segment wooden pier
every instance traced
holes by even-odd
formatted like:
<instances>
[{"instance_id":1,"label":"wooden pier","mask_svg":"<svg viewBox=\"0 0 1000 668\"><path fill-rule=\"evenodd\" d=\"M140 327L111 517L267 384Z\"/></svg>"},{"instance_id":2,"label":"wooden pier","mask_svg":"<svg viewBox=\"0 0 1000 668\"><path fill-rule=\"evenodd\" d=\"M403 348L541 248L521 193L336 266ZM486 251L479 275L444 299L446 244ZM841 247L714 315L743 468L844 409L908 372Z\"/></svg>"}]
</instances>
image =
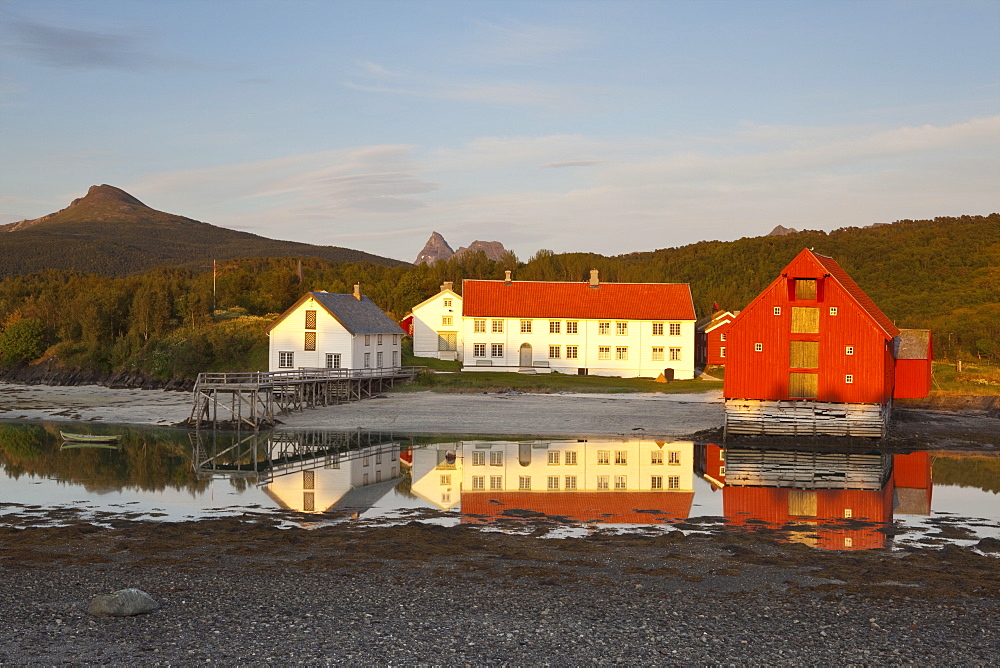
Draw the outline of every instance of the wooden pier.
<instances>
[{"instance_id":1,"label":"wooden pier","mask_svg":"<svg viewBox=\"0 0 1000 668\"><path fill-rule=\"evenodd\" d=\"M412 380L422 367L397 367L393 368L343 369L306 369L272 372L199 373L193 392L193 405L187 426L197 429L230 425L238 429L248 427L256 430L273 427L276 422L276 416L313 408L340 404L372 397L392 387L398 382Z\"/></svg>"}]
</instances>

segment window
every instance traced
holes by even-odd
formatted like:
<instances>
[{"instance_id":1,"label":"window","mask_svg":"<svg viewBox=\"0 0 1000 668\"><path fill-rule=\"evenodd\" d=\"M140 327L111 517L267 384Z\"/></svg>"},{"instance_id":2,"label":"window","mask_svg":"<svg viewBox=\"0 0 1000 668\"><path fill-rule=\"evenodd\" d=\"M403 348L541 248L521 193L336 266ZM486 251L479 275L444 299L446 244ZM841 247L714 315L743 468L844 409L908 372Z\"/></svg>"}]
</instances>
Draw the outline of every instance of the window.
<instances>
[{"instance_id":1,"label":"window","mask_svg":"<svg viewBox=\"0 0 1000 668\"><path fill-rule=\"evenodd\" d=\"M382 462L382 452L383 451L379 450L375 452L375 463L377 464L381 464Z\"/></svg>"},{"instance_id":2,"label":"window","mask_svg":"<svg viewBox=\"0 0 1000 668\"><path fill-rule=\"evenodd\" d=\"M663 489L663 477L659 475L655 475L651 477L651 486L650 484L651 489Z\"/></svg>"},{"instance_id":3,"label":"window","mask_svg":"<svg viewBox=\"0 0 1000 668\"><path fill-rule=\"evenodd\" d=\"M851 537L844 537L844 547L852 547L853 545L853 538Z\"/></svg>"},{"instance_id":4,"label":"window","mask_svg":"<svg viewBox=\"0 0 1000 668\"><path fill-rule=\"evenodd\" d=\"M503 490L502 481L502 476L490 476L490 490Z\"/></svg>"},{"instance_id":5,"label":"window","mask_svg":"<svg viewBox=\"0 0 1000 668\"><path fill-rule=\"evenodd\" d=\"M364 368L370 368L371 366L371 353L365 351L364 356Z\"/></svg>"},{"instance_id":6,"label":"window","mask_svg":"<svg viewBox=\"0 0 1000 668\"><path fill-rule=\"evenodd\" d=\"M561 325L560 321L549 321L549 334L561 334Z\"/></svg>"},{"instance_id":7,"label":"window","mask_svg":"<svg viewBox=\"0 0 1000 668\"><path fill-rule=\"evenodd\" d=\"M364 344L365 346L369 346L371 342L370 341L370 335L365 335L364 340Z\"/></svg>"},{"instance_id":8,"label":"window","mask_svg":"<svg viewBox=\"0 0 1000 668\"><path fill-rule=\"evenodd\" d=\"M672 336L681 336L681 323L669 323L669 334Z\"/></svg>"},{"instance_id":9,"label":"window","mask_svg":"<svg viewBox=\"0 0 1000 668\"><path fill-rule=\"evenodd\" d=\"M363 477L362 484L364 485L368 485L369 483L369 474L364 472Z\"/></svg>"},{"instance_id":10,"label":"window","mask_svg":"<svg viewBox=\"0 0 1000 668\"><path fill-rule=\"evenodd\" d=\"M566 451L564 454L564 465L577 465L577 451Z\"/></svg>"},{"instance_id":11,"label":"window","mask_svg":"<svg viewBox=\"0 0 1000 668\"><path fill-rule=\"evenodd\" d=\"M571 476L567 475L569 476L565 476L564 485L564 490L577 490L577 476L573 475Z\"/></svg>"},{"instance_id":12,"label":"window","mask_svg":"<svg viewBox=\"0 0 1000 668\"><path fill-rule=\"evenodd\" d=\"M547 490L559 490L559 475L553 476L547 476Z\"/></svg>"},{"instance_id":13,"label":"window","mask_svg":"<svg viewBox=\"0 0 1000 668\"><path fill-rule=\"evenodd\" d=\"M664 347L652 347L652 361L664 361Z\"/></svg>"},{"instance_id":14,"label":"window","mask_svg":"<svg viewBox=\"0 0 1000 668\"><path fill-rule=\"evenodd\" d=\"M443 307L447 308L451 308L452 306L452 299L448 298L444 298L446 299L443 299Z\"/></svg>"},{"instance_id":15,"label":"window","mask_svg":"<svg viewBox=\"0 0 1000 668\"><path fill-rule=\"evenodd\" d=\"M392 351L392 366L397 367L395 366L399 366L399 351Z\"/></svg>"},{"instance_id":16,"label":"window","mask_svg":"<svg viewBox=\"0 0 1000 668\"><path fill-rule=\"evenodd\" d=\"M532 320L520 320L520 333L532 333Z\"/></svg>"},{"instance_id":17,"label":"window","mask_svg":"<svg viewBox=\"0 0 1000 668\"><path fill-rule=\"evenodd\" d=\"M854 346L846 346L845 349L845 354L848 355L854 355Z\"/></svg>"},{"instance_id":18,"label":"window","mask_svg":"<svg viewBox=\"0 0 1000 668\"><path fill-rule=\"evenodd\" d=\"M305 329L316 329L316 321L317 310L305 310Z\"/></svg>"},{"instance_id":19,"label":"window","mask_svg":"<svg viewBox=\"0 0 1000 668\"><path fill-rule=\"evenodd\" d=\"M495 343L491 345L491 357L496 358L502 358L504 355L503 348L503 344Z\"/></svg>"},{"instance_id":20,"label":"window","mask_svg":"<svg viewBox=\"0 0 1000 668\"><path fill-rule=\"evenodd\" d=\"M312 331L310 332L305 332L304 341L304 350L309 351L316 351L316 332Z\"/></svg>"},{"instance_id":21,"label":"window","mask_svg":"<svg viewBox=\"0 0 1000 668\"><path fill-rule=\"evenodd\" d=\"M651 464L656 465L663 465L663 452L659 450L651 451Z\"/></svg>"},{"instance_id":22,"label":"window","mask_svg":"<svg viewBox=\"0 0 1000 668\"><path fill-rule=\"evenodd\" d=\"M720 347L720 358L725 358L726 356L726 348L727 347L724 346Z\"/></svg>"},{"instance_id":23,"label":"window","mask_svg":"<svg viewBox=\"0 0 1000 668\"><path fill-rule=\"evenodd\" d=\"M451 485L451 477L450 473L445 475L440 475L440 485L445 486Z\"/></svg>"},{"instance_id":24,"label":"window","mask_svg":"<svg viewBox=\"0 0 1000 668\"><path fill-rule=\"evenodd\" d=\"M627 485L627 480L626 476L615 476L615 490L622 490L626 489Z\"/></svg>"},{"instance_id":25,"label":"window","mask_svg":"<svg viewBox=\"0 0 1000 668\"><path fill-rule=\"evenodd\" d=\"M725 476L726 474L726 467L723 465L719 467L719 475L721 476Z\"/></svg>"},{"instance_id":26,"label":"window","mask_svg":"<svg viewBox=\"0 0 1000 668\"><path fill-rule=\"evenodd\" d=\"M486 343L478 343L473 345L473 357L486 357Z\"/></svg>"},{"instance_id":27,"label":"window","mask_svg":"<svg viewBox=\"0 0 1000 668\"><path fill-rule=\"evenodd\" d=\"M679 466L681 462L681 451L668 451L668 464L670 465Z\"/></svg>"},{"instance_id":28,"label":"window","mask_svg":"<svg viewBox=\"0 0 1000 668\"><path fill-rule=\"evenodd\" d=\"M578 359L578 346L566 346L566 359Z\"/></svg>"},{"instance_id":29,"label":"window","mask_svg":"<svg viewBox=\"0 0 1000 668\"><path fill-rule=\"evenodd\" d=\"M279 354L279 368L292 368L294 365L294 352L281 351Z\"/></svg>"},{"instance_id":30,"label":"window","mask_svg":"<svg viewBox=\"0 0 1000 668\"><path fill-rule=\"evenodd\" d=\"M604 450L599 450L597 454L597 463L600 465L605 465L610 464L610 451Z\"/></svg>"},{"instance_id":31,"label":"window","mask_svg":"<svg viewBox=\"0 0 1000 668\"><path fill-rule=\"evenodd\" d=\"M628 348L619 346L620 347L616 347L616 360L628 360Z\"/></svg>"},{"instance_id":32,"label":"window","mask_svg":"<svg viewBox=\"0 0 1000 668\"><path fill-rule=\"evenodd\" d=\"M615 451L615 463L618 465L627 465L627 451Z\"/></svg>"},{"instance_id":33,"label":"window","mask_svg":"<svg viewBox=\"0 0 1000 668\"><path fill-rule=\"evenodd\" d=\"M472 466L480 466L485 465L485 452L481 451L473 451L472 456Z\"/></svg>"},{"instance_id":34,"label":"window","mask_svg":"<svg viewBox=\"0 0 1000 668\"><path fill-rule=\"evenodd\" d=\"M367 450L363 452L362 459L362 466L369 466L370 462L370 458L369 454L370 454Z\"/></svg>"},{"instance_id":35,"label":"window","mask_svg":"<svg viewBox=\"0 0 1000 668\"><path fill-rule=\"evenodd\" d=\"M490 451L490 462L491 466L503 466L503 451Z\"/></svg>"},{"instance_id":36,"label":"window","mask_svg":"<svg viewBox=\"0 0 1000 668\"><path fill-rule=\"evenodd\" d=\"M444 503L450 503L451 501L451 496L450 492L444 492L441 496L441 502Z\"/></svg>"},{"instance_id":37,"label":"window","mask_svg":"<svg viewBox=\"0 0 1000 668\"><path fill-rule=\"evenodd\" d=\"M668 489L680 489L680 476L668 476Z\"/></svg>"},{"instance_id":38,"label":"window","mask_svg":"<svg viewBox=\"0 0 1000 668\"><path fill-rule=\"evenodd\" d=\"M566 334L578 334L578 321L566 321Z\"/></svg>"},{"instance_id":39,"label":"window","mask_svg":"<svg viewBox=\"0 0 1000 668\"><path fill-rule=\"evenodd\" d=\"M561 354L561 347L557 345L554 346L550 345L549 348L549 355L548 355L550 359L559 359Z\"/></svg>"},{"instance_id":40,"label":"window","mask_svg":"<svg viewBox=\"0 0 1000 668\"><path fill-rule=\"evenodd\" d=\"M845 383L848 384L853 384L853 376L852 374L848 374L846 375L845 376Z\"/></svg>"},{"instance_id":41,"label":"window","mask_svg":"<svg viewBox=\"0 0 1000 668\"><path fill-rule=\"evenodd\" d=\"M453 316L449 315L445 315L443 316L442 317L442 325L445 326L453 326Z\"/></svg>"},{"instance_id":42,"label":"window","mask_svg":"<svg viewBox=\"0 0 1000 668\"><path fill-rule=\"evenodd\" d=\"M611 359L611 348L606 346L602 346L598 348L598 360L607 360Z\"/></svg>"},{"instance_id":43,"label":"window","mask_svg":"<svg viewBox=\"0 0 1000 668\"><path fill-rule=\"evenodd\" d=\"M383 346L383 336L382 334L378 334L377 337L377 345L381 346L382 344Z\"/></svg>"},{"instance_id":44,"label":"window","mask_svg":"<svg viewBox=\"0 0 1000 668\"><path fill-rule=\"evenodd\" d=\"M492 332L497 333L503 333L504 330L503 325L504 324L503 320L492 320L491 327L492 325Z\"/></svg>"},{"instance_id":45,"label":"window","mask_svg":"<svg viewBox=\"0 0 1000 668\"><path fill-rule=\"evenodd\" d=\"M652 323L652 334L658 336L663 335L664 331L664 323Z\"/></svg>"},{"instance_id":46,"label":"window","mask_svg":"<svg viewBox=\"0 0 1000 668\"><path fill-rule=\"evenodd\" d=\"M486 319L474 319L474 327L473 329L474 333L486 333Z\"/></svg>"},{"instance_id":47,"label":"window","mask_svg":"<svg viewBox=\"0 0 1000 668\"><path fill-rule=\"evenodd\" d=\"M848 508L844 508L844 519L848 519L852 518L853 514L853 513L852 509Z\"/></svg>"},{"instance_id":48,"label":"window","mask_svg":"<svg viewBox=\"0 0 1000 668\"><path fill-rule=\"evenodd\" d=\"M755 352L762 352L763 348L763 347L762 343L757 342L759 343L755 343L755 347L754 348Z\"/></svg>"},{"instance_id":49,"label":"window","mask_svg":"<svg viewBox=\"0 0 1000 668\"><path fill-rule=\"evenodd\" d=\"M394 334L393 336L393 340L392 344L395 346L396 344L397 346L399 342L398 338L399 336L398 334Z\"/></svg>"},{"instance_id":50,"label":"window","mask_svg":"<svg viewBox=\"0 0 1000 668\"><path fill-rule=\"evenodd\" d=\"M531 476L519 476L519 490L531 490Z\"/></svg>"},{"instance_id":51,"label":"window","mask_svg":"<svg viewBox=\"0 0 1000 668\"><path fill-rule=\"evenodd\" d=\"M326 368L331 369L337 369L341 368L341 353L326 353Z\"/></svg>"},{"instance_id":52,"label":"window","mask_svg":"<svg viewBox=\"0 0 1000 668\"><path fill-rule=\"evenodd\" d=\"M616 335L628 335L628 322L616 322Z\"/></svg>"},{"instance_id":53,"label":"window","mask_svg":"<svg viewBox=\"0 0 1000 668\"><path fill-rule=\"evenodd\" d=\"M781 315L781 308L780 306L777 306L773 307L773 313L776 317Z\"/></svg>"},{"instance_id":54,"label":"window","mask_svg":"<svg viewBox=\"0 0 1000 668\"><path fill-rule=\"evenodd\" d=\"M485 476L472 476L472 489L477 490L485 490Z\"/></svg>"},{"instance_id":55,"label":"window","mask_svg":"<svg viewBox=\"0 0 1000 668\"><path fill-rule=\"evenodd\" d=\"M727 334L728 333L724 332L720 334L720 342L724 342L727 341Z\"/></svg>"},{"instance_id":56,"label":"window","mask_svg":"<svg viewBox=\"0 0 1000 668\"><path fill-rule=\"evenodd\" d=\"M558 465L560 462L560 451L556 450L550 450L547 454L547 461L549 465Z\"/></svg>"},{"instance_id":57,"label":"window","mask_svg":"<svg viewBox=\"0 0 1000 668\"><path fill-rule=\"evenodd\" d=\"M382 351L378 351L376 355L376 367L378 368L382 368L383 366L383 357L384 353Z\"/></svg>"},{"instance_id":58,"label":"window","mask_svg":"<svg viewBox=\"0 0 1000 668\"><path fill-rule=\"evenodd\" d=\"M603 335L608 335L610 332L610 322L598 322L598 334Z\"/></svg>"},{"instance_id":59,"label":"window","mask_svg":"<svg viewBox=\"0 0 1000 668\"><path fill-rule=\"evenodd\" d=\"M792 307L791 330L792 333L819 333L819 309L815 307Z\"/></svg>"},{"instance_id":60,"label":"window","mask_svg":"<svg viewBox=\"0 0 1000 668\"><path fill-rule=\"evenodd\" d=\"M829 315L832 316L837 316L838 314L838 307L830 307L829 310Z\"/></svg>"},{"instance_id":61,"label":"window","mask_svg":"<svg viewBox=\"0 0 1000 668\"><path fill-rule=\"evenodd\" d=\"M813 300L817 299L817 281L814 279L795 279L795 298L798 299Z\"/></svg>"},{"instance_id":62,"label":"window","mask_svg":"<svg viewBox=\"0 0 1000 668\"><path fill-rule=\"evenodd\" d=\"M669 352L669 361L681 361L681 348L670 347Z\"/></svg>"},{"instance_id":63,"label":"window","mask_svg":"<svg viewBox=\"0 0 1000 668\"><path fill-rule=\"evenodd\" d=\"M609 489L609 476L605 475L597 476L597 489L601 490L605 490Z\"/></svg>"}]
</instances>

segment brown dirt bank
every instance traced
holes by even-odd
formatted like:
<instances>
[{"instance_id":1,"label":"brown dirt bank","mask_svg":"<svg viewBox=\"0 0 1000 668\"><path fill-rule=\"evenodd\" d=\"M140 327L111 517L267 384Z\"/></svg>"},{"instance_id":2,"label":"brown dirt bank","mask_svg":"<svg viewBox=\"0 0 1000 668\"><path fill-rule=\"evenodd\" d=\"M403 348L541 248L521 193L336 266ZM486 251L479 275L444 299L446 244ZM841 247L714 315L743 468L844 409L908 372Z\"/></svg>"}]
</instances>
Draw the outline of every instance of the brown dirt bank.
<instances>
[{"instance_id":1,"label":"brown dirt bank","mask_svg":"<svg viewBox=\"0 0 1000 668\"><path fill-rule=\"evenodd\" d=\"M50 359L34 364L18 364L5 369L0 369L0 381L30 385L71 386L96 385L112 388L151 389L177 390L190 391L194 386L194 380L180 378L162 379L136 371L101 372L91 369L72 368L64 366L54 359Z\"/></svg>"},{"instance_id":2,"label":"brown dirt bank","mask_svg":"<svg viewBox=\"0 0 1000 668\"><path fill-rule=\"evenodd\" d=\"M727 534L725 538L669 533L617 536L597 532L585 538L559 540L416 523L387 527L342 525L311 530L280 530L269 522L213 521L190 523L113 522L110 529L80 523L60 528L0 528L0 572L6 585L0 591L0 663L192 664L197 663L492 663L577 665L590 662L642 664L991 663L1000 651L1000 633L993 622L1000 611L1000 560L961 548L823 553L795 544L781 544L759 534ZM126 587L142 588L163 604L159 611L133 618L93 620L85 612L92 596Z\"/></svg>"}]
</instances>

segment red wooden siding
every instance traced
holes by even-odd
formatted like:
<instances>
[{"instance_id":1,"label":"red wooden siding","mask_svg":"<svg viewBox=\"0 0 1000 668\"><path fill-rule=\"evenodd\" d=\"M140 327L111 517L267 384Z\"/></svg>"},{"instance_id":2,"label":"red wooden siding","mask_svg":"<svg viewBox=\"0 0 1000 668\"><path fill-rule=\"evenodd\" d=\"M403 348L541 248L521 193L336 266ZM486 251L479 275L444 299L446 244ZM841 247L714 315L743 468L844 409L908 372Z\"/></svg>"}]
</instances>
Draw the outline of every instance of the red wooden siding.
<instances>
[{"instance_id":1,"label":"red wooden siding","mask_svg":"<svg viewBox=\"0 0 1000 668\"><path fill-rule=\"evenodd\" d=\"M714 365L724 365L727 363L729 342L728 335L732 323L731 322L720 325L711 331L706 333L706 363ZM723 357L722 348L726 348L726 357ZM723 335L726 335L726 341L722 340Z\"/></svg>"},{"instance_id":2,"label":"red wooden siding","mask_svg":"<svg viewBox=\"0 0 1000 668\"><path fill-rule=\"evenodd\" d=\"M579 521L595 521L601 523L642 524L654 524L672 520L689 518L694 492L663 491L619 492L462 492L461 507L464 523L482 523L503 515L504 511L516 509L534 511L550 516L566 517ZM649 510L662 511L663 514L650 514Z\"/></svg>"}]
</instances>

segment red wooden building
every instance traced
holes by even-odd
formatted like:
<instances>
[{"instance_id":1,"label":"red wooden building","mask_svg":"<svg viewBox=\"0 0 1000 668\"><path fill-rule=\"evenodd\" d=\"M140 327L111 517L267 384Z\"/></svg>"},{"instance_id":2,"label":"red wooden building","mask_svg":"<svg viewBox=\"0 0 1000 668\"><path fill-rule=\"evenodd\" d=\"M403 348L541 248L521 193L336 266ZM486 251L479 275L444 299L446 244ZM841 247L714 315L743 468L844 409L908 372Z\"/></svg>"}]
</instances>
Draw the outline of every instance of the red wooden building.
<instances>
[{"instance_id":1,"label":"red wooden building","mask_svg":"<svg viewBox=\"0 0 1000 668\"><path fill-rule=\"evenodd\" d=\"M735 312L720 310L715 312L712 316L698 323L696 329L697 361L710 365L725 365L727 361L728 332L732 322L740 312Z\"/></svg>"},{"instance_id":2,"label":"red wooden building","mask_svg":"<svg viewBox=\"0 0 1000 668\"><path fill-rule=\"evenodd\" d=\"M929 344L924 351L925 359L911 370L897 365L897 354L904 336L836 261L805 248L731 323L727 338L727 368L724 388L727 434L811 434L879 437L884 436L896 384L908 387L907 397L916 393L921 380L909 381L909 373L929 375Z\"/></svg>"}]
</instances>

